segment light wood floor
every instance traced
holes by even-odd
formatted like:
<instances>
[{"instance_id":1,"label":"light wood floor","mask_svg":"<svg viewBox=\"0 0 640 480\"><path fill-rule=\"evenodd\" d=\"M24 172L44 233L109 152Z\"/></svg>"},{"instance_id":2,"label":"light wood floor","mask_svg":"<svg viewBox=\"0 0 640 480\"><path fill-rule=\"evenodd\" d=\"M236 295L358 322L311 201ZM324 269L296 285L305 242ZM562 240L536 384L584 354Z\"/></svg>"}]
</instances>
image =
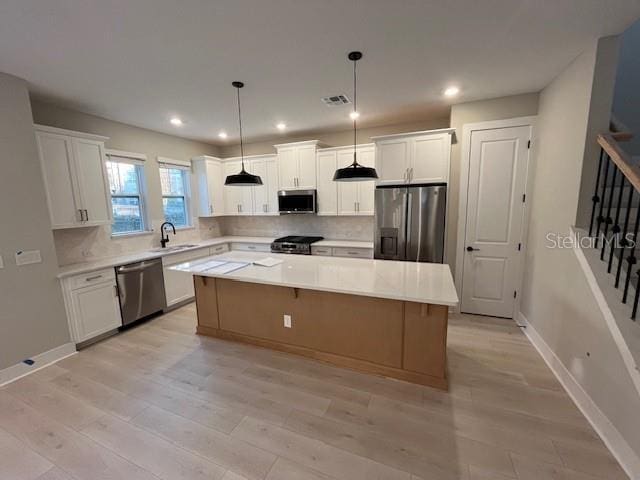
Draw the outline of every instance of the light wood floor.
<instances>
[{"instance_id":1,"label":"light wood floor","mask_svg":"<svg viewBox=\"0 0 640 480\"><path fill-rule=\"evenodd\" d=\"M45 480L256 479L283 480L462 479L583 480L627 478L519 329L510 321L468 316L452 317L449 336L450 391L446 393L429 388L340 369L297 357L194 335L195 307L190 305L85 350L69 358L0 389L0 480L36 479Z\"/></svg>"}]
</instances>

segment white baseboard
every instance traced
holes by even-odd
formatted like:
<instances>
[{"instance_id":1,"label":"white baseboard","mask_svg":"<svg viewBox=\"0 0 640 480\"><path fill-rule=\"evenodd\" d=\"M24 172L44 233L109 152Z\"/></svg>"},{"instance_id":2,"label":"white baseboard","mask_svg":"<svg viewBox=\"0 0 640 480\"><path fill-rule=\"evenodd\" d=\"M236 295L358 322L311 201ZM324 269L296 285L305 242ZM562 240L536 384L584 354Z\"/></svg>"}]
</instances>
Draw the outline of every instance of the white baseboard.
<instances>
[{"instance_id":1,"label":"white baseboard","mask_svg":"<svg viewBox=\"0 0 640 480\"><path fill-rule=\"evenodd\" d=\"M74 343L67 343L53 349L30 358L34 362L31 366L24 363L20 363L7 368L0 371L0 387L48 366L76 353L76 348Z\"/></svg>"},{"instance_id":2,"label":"white baseboard","mask_svg":"<svg viewBox=\"0 0 640 480\"><path fill-rule=\"evenodd\" d=\"M521 312L518 316L526 336L539 353L577 406L631 479L640 479L640 459L616 428L598 407L544 340Z\"/></svg>"}]
</instances>

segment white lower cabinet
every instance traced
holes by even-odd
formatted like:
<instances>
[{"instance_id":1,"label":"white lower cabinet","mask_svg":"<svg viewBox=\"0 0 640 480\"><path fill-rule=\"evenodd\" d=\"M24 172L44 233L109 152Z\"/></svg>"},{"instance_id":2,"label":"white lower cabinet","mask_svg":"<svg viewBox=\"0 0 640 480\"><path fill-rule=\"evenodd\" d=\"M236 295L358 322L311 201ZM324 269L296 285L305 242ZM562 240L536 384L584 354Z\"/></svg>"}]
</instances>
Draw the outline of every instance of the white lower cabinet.
<instances>
[{"instance_id":1,"label":"white lower cabinet","mask_svg":"<svg viewBox=\"0 0 640 480\"><path fill-rule=\"evenodd\" d=\"M364 258L373 258L373 249L369 248L355 247L356 248L348 247L336 247L312 246L311 249L312 255L341 257Z\"/></svg>"},{"instance_id":2,"label":"white lower cabinet","mask_svg":"<svg viewBox=\"0 0 640 480\"><path fill-rule=\"evenodd\" d=\"M271 252L271 248L270 244L266 243L265 244L255 243L232 243L231 250L246 251Z\"/></svg>"},{"instance_id":3,"label":"white lower cabinet","mask_svg":"<svg viewBox=\"0 0 640 480\"><path fill-rule=\"evenodd\" d=\"M175 271L170 269L171 266L209 256L212 250L208 247L203 249L162 257L165 290L167 307L171 307L191 299L195 296L192 274L185 272Z\"/></svg>"},{"instance_id":4,"label":"white lower cabinet","mask_svg":"<svg viewBox=\"0 0 640 480\"><path fill-rule=\"evenodd\" d=\"M68 318L72 339L77 344L82 343L103 334L116 329L122 325L119 302L114 270L110 268L68 278L63 281L63 288Z\"/></svg>"}]
</instances>

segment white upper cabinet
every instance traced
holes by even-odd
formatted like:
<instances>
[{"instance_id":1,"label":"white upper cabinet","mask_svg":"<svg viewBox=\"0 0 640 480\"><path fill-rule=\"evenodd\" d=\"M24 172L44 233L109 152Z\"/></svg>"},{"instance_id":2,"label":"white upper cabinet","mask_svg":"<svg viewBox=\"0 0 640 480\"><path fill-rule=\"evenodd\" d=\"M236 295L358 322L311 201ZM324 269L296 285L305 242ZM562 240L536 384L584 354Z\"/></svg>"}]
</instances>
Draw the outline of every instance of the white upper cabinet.
<instances>
[{"instance_id":1,"label":"white upper cabinet","mask_svg":"<svg viewBox=\"0 0 640 480\"><path fill-rule=\"evenodd\" d=\"M225 215L231 216L242 215L253 215L253 187L245 186L224 186L224 195ZM223 162L223 177L225 178L230 175L237 174L242 170L241 161L232 160ZM245 161L245 166L248 167L248 165Z\"/></svg>"},{"instance_id":2,"label":"white upper cabinet","mask_svg":"<svg viewBox=\"0 0 640 480\"><path fill-rule=\"evenodd\" d=\"M282 190L301 189L316 189L316 154L318 146L318 140L310 140L312 141L299 142L287 144L275 145L277 150L278 176L278 189Z\"/></svg>"},{"instance_id":3,"label":"white upper cabinet","mask_svg":"<svg viewBox=\"0 0 640 480\"><path fill-rule=\"evenodd\" d=\"M371 181L359 181L357 182L337 182L338 200L338 215L352 216L356 215L361 216L374 215L374 202L375 182ZM375 150L373 145L358 145L356 150L358 163L363 166L373 167L375 163ZM347 147L337 151L337 167L340 168L346 167L353 162L353 147Z\"/></svg>"},{"instance_id":4,"label":"white upper cabinet","mask_svg":"<svg viewBox=\"0 0 640 480\"><path fill-rule=\"evenodd\" d=\"M223 186L225 179L221 162L218 158L206 156L192 158L192 163L198 187L198 217L211 217L224 215L225 211Z\"/></svg>"},{"instance_id":5,"label":"white upper cabinet","mask_svg":"<svg viewBox=\"0 0 640 480\"><path fill-rule=\"evenodd\" d=\"M329 150L319 150L317 154L317 214L322 215L335 216L337 213L338 186L337 182L333 181L333 177L337 167L337 152L334 148Z\"/></svg>"},{"instance_id":6,"label":"white upper cabinet","mask_svg":"<svg viewBox=\"0 0 640 480\"><path fill-rule=\"evenodd\" d=\"M276 155L269 155L257 158L253 157L249 162L250 173L261 177L263 185L251 187L253 190L253 215L278 215L278 178L277 159Z\"/></svg>"},{"instance_id":7,"label":"white upper cabinet","mask_svg":"<svg viewBox=\"0 0 640 480\"><path fill-rule=\"evenodd\" d=\"M442 182L448 183L449 177L451 138L454 129L441 129L439 130L417 132L376 137L372 138L375 142L376 148L376 157L375 164L379 177L379 184L413 183L411 184Z\"/></svg>"},{"instance_id":8,"label":"white upper cabinet","mask_svg":"<svg viewBox=\"0 0 640 480\"><path fill-rule=\"evenodd\" d=\"M35 130L51 221L52 229L105 225L111 223L111 209L107 175L105 165L104 143L108 137L80 133L51 127L36 125Z\"/></svg>"}]
</instances>

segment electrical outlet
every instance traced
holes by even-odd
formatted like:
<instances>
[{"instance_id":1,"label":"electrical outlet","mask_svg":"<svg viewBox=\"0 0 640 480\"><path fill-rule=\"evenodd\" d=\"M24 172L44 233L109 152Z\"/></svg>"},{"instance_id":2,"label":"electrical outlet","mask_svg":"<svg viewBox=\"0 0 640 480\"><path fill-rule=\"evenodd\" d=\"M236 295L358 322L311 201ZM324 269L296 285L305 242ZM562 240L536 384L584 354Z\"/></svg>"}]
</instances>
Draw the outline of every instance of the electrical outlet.
<instances>
[{"instance_id":1,"label":"electrical outlet","mask_svg":"<svg viewBox=\"0 0 640 480\"><path fill-rule=\"evenodd\" d=\"M290 315L284 315L284 327L287 328L292 328L292 320Z\"/></svg>"}]
</instances>

